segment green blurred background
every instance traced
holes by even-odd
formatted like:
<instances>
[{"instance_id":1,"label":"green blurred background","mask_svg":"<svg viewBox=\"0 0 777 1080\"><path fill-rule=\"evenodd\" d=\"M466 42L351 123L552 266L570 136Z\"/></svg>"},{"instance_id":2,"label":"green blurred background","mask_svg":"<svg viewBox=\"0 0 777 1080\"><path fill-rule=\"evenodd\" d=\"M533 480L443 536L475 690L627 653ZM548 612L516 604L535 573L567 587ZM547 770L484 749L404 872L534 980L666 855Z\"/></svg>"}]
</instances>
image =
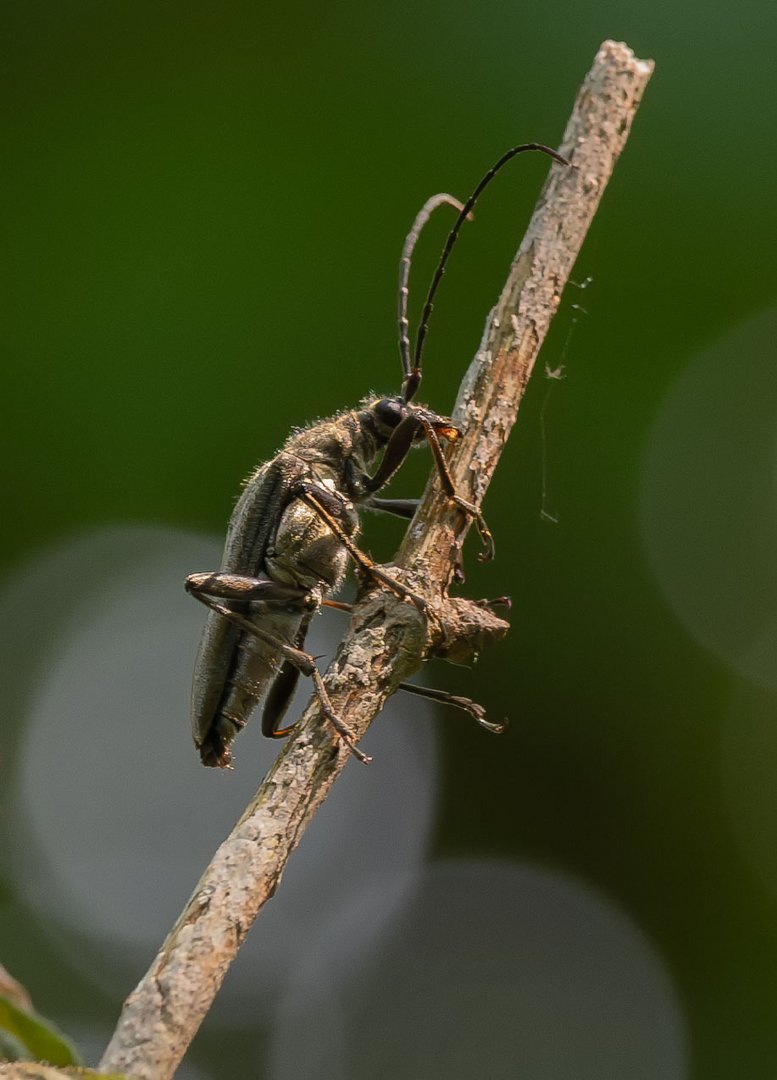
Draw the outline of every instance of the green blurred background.
<instances>
[{"instance_id":1,"label":"green blurred background","mask_svg":"<svg viewBox=\"0 0 777 1080\"><path fill-rule=\"evenodd\" d=\"M675 611L662 570L680 548L679 587L699 569L698 605L736 594L739 570L749 584L725 645L735 657L764 641L762 661L774 671L774 484L775 300L777 8L766 0L675 5L616 2L389 4L5 4L3 10L4 248L3 569L6 574L64 536L104 523L144 521L222 534L240 478L281 444L291 427L352 404L371 389L394 393L400 382L394 323L396 266L402 238L422 200L437 189L465 195L502 149L525 140L559 143L576 91L602 39L615 37L656 62L656 72L574 274L587 290L569 288L540 362L565 365L565 380L551 385L538 370L485 507L499 549L496 563L479 568L469 550L468 593L513 596L512 636L472 673L440 669L435 680L514 718L501 742L475 740L457 723L445 728L443 792L434 852L515 857L566 870L614 900L647 934L670 971L688 1024L694 1078L773 1077L777 1071L777 902L772 871L751 854L777 846L775 688L761 666L752 678ZM523 158L494 184L451 262L429 336L423 397L440 411L449 410L547 169L544 160ZM757 698L758 726L751 736L759 777L736 781L752 798L743 812L732 811L727 772L732 714ZM664 427L665 405L682 373L711 355L717 381L700 376ZM418 301L445 230L435 221L420 250L413 279ZM372 521L366 543L387 558L399 536L396 526ZM395 491L420 489L429 460L417 453ZM2 741L12 749L24 716L5 716ZM712 514L717 487L732 497ZM11 879L2 888L6 906L16 903Z\"/></svg>"}]
</instances>

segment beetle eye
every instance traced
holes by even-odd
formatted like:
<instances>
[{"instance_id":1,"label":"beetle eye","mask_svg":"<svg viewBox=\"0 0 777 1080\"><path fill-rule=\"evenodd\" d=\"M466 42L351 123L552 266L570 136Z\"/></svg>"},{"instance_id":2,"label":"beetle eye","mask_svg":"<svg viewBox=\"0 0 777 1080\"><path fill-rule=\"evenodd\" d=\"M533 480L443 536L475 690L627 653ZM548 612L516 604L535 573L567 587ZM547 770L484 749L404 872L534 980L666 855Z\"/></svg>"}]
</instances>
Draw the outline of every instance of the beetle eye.
<instances>
[{"instance_id":1,"label":"beetle eye","mask_svg":"<svg viewBox=\"0 0 777 1080\"><path fill-rule=\"evenodd\" d=\"M373 411L379 421L389 427L394 428L398 425L404 414L403 404L399 400L390 398L384 398L377 401L373 406Z\"/></svg>"}]
</instances>

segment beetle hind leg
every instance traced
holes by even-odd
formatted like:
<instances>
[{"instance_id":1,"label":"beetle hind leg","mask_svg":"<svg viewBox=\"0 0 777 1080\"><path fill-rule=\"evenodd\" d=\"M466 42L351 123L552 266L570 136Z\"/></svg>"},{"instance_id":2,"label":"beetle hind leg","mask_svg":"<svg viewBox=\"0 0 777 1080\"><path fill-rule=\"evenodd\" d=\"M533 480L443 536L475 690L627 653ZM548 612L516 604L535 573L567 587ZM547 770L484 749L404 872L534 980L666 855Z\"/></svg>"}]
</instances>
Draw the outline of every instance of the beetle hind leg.
<instances>
[{"instance_id":1,"label":"beetle hind leg","mask_svg":"<svg viewBox=\"0 0 777 1080\"><path fill-rule=\"evenodd\" d=\"M258 578L224 572L193 573L187 577L185 583L185 590L207 606L212 606L209 601L215 598L247 603L258 602L274 605L295 605L301 607L317 606L317 602L308 589L268 579Z\"/></svg>"},{"instance_id":2,"label":"beetle hind leg","mask_svg":"<svg viewBox=\"0 0 777 1080\"><path fill-rule=\"evenodd\" d=\"M286 664L298 669L300 673L311 678L323 712L342 741L359 761L366 764L373 760L356 746L355 735L339 717L331 703L322 678L316 666L314 657L300 649L283 641L270 632L264 630L249 618L237 611L231 609L214 597L206 593L195 595L210 608L246 632L269 644L282 655ZM279 736L281 732L272 733Z\"/></svg>"}]
</instances>

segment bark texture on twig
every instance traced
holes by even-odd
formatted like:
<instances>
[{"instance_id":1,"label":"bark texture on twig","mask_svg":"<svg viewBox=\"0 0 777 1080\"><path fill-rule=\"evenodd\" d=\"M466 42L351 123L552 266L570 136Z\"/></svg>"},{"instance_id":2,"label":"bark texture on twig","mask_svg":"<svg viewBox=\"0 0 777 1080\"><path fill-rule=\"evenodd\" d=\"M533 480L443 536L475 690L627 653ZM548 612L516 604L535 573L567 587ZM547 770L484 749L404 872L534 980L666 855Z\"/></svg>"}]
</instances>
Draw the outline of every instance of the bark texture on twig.
<instances>
[{"instance_id":1,"label":"bark texture on twig","mask_svg":"<svg viewBox=\"0 0 777 1080\"><path fill-rule=\"evenodd\" d=\"M257 913L279 884L288 857L350 755L323 718L314 700L233 831L220 847L146 975L128 999L100 1067L152 1080L165 1080L172 1075L197 1030ZM636 59L625 45L608 42L603 45L580 91L560 150L577 168L553 166L499 301L489 319L483 343L461 386L455 414L463 433L449 461L457 491L479 504L513 423L536 356L613 167L623 147L653 64ZM440 494L436 480L432 480L391 572L428 599L433 617L426 621L414 606L373 588L355 610L350 629L326 676L326 687L335 709L359 739L399 683L408 679L428 655L474 656L482 647L504 635L508 625L476 602L447 598L453 558L467 528L465 517Z\"/></svg>"}]
</instances>

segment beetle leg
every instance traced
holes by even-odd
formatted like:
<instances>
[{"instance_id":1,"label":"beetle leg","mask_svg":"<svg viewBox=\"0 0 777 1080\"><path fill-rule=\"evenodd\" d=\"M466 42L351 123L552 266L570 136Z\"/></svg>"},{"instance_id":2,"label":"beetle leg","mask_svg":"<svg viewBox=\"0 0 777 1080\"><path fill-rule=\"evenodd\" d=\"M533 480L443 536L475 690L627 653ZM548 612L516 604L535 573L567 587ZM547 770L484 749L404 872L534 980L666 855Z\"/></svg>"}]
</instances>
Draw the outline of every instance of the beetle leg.
<instances>
[{"instance_id":1,"label":"beetle leg","mask_svg":"<svg viewBox=\"0 0 777 1080\"><path fill-rule=\"evenodd\" d=\"M375 497L371 497L364 505L365 509L388 513L400 517L407 519L411 519L414 515L417 508L420 503L420 499L387 499Z\"/></svg>"},{"instance_id":2,"label":"beetle leg","mask_svg":"<svg viewBox=\"0 0 777 1080\"><path fill-rule=\"evenodd\" d=\"M478 557L481 562L489 561L494 557L495 549L493 537L480 510L473 504L457 494L437 433L431 421L421 413L418 418L424 429L426 439L432 452L443 489L447 497L452 501L474 520L483 546L483 550Z\"/></svg>"},{"instance_id":3,"label":"beetle leg","mask_svg":"<svg viewBox=\"0 0 777 1080\"><path fill-rule=\"evenodd\" d=\"M263 629L253 621L238 612L232 610L207 593L194 594L207 606L245 631L270 645L282 655L285 661L297 668L303 674L312 678L322 710L345 745L363 763L369 763L372 759L357 747L354 735L338 716L332 705L314 659L311 655L291 645Z\"/></svg>"},{"instance_id":4,"label":"beetle leg","mask_svg":"<svg viewBox=\"0 0 777 1080\"><path fill-rule=\"evenodd\" d=\"M185 589L197 599L209 606L207 598L217 597L228 600L246 602L261 602L274 605L289 605L303 607L317 606L317 602L310 590L303 587L286 584L269 579L262 579L222 572L207 572L189 575L185 582Z\"/></svg>"},{"instance_id":5,"label":"beetle leg","mask_svg":"<svg viewBox=\"0 0 777 1080\"><path fill-rule=\"evenodd\" d=\"M487 720L485 711L483 707L470 699L452 694L448 692L408 683L400 683L398 689L425 698L454 706L467 712L485 729L496 734L500 734L507 728L507 719L501 723L495 723Z\"/></svg>"},{"instance_id":6,"label":"beetle leg","mask_svg":"<svg viewBox=\"0 0 777 1080\"><path fill-rule=\"evenodd\" d=\"M318 490L314 484L302 484L293 494L315 510L346 549L361 572L378 581L401 598L412 601L422 614L429 615L429 609L425 599L380 569L369 556L362 552L320 501Z\"/></svg>"},{"instance_id":7,"label":"beetle leg","mask_svg":"<svg viewBox=\"0 0 777 1080\"><path fill-rule=\"evenodd\" d=\"M387 483L403 462L413 444L419 428L423 428L425 437L431 449L443 489L448 498L474 520L483 545L483 551L479 557L480 561L490 561L494 556L494 544L493 537L480 510L472 503L457 494L444 456L435 424L423 410L419 409L406 416L393 431L376 474L364 482L367 492L377 491ZM405 515L386 506L380 507L379 503L402 502L402 500L370 500L373 508L384 509L412 518L412 513ZM452 439L456 434L456 429L450 424L445 430Z\"/></svg>"},{"instance_id":8,"label":"beetle leg","mask_svg":"<svg viewBox=\"0 0 777 1080\"><path fill-rule=\"evenodd\" d=\"M281 728L280 724L287 710L301 674L299 667L287 659L285 659L271 684L263 706L261 728L264 737L280 738L290 734L294 724ZM294 647L303 650L307 634L314 612L309 612L303 618L293 642Z\"/></svg>"},{"instance_id":9,"label":"beetle leg","mask_svg":"<svg viewBox=\"0 0 777 1080\"><path fill-rule=\"evenodd\" d=\"M404 461L413 445L414 440L420 428L419 417L413 412L403 418L392 432L377 471L373 477L367 477L363 483L367 492L374 492L385 486Z\"/></svg>"},{"instance_id":10,"label":"beetle leg","mask_svg":"<svg viewBox=\"0 0 777 1080\"><path fill-rule=\"evenodd\" d=\"M321 603L323 606L342 611L346 613L351 613L355 605L348 603L334 600L324 599Z\"/></svg>"}]
</instances>

